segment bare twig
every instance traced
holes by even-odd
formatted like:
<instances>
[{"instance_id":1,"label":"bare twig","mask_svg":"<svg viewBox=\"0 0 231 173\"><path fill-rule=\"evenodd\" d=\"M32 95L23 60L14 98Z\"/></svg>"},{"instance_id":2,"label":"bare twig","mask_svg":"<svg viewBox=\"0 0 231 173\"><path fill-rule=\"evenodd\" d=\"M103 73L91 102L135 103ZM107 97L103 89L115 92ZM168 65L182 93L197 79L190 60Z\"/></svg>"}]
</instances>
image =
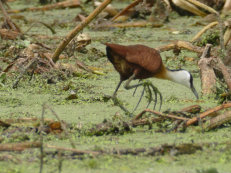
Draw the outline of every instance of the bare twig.
<instances>
[{"instance_id":1,"label":"bare twig","mask_svg":"<svg viewBox=\"0 0 231 173\"><path fill-rule=\"evenodd\" d=\"M0 151L22 151L29 148L38 148L42 145L41 144L40 142L24 142L20 143L8 143L0 144Z\"/></svg>"},{"instance_id":2,"label":"bare twig","mask_svg":"<svg viewBox=\"0 0 231 173\"><path fill-rule=\"evenodd\" d=\"M71 40L86 26L108 5L112 0L104 0L104 2L93 11L85 20L78 25L70 32L68 34L64 39L59 45L55 51L52 57L53 62L55 63L59 60L59 56L64 49Z\"/></svg>"},{"instance_id":3,"label":"bare twig","mask_svg":"<svg viewBox=\"0 0 231 173\"><path fill-rule=\"evenodd\" d=\"M209 61L211 60L210 54L210 50L212 46L211 44L207 44L199 61L198 64L200 71L201 80L202 92L203 95L207 95L211 94L215 92L214 89L215 91L216 77L213 68L209 65Z\"/></svg>"},{"instance_id":4,"label":"bare twig","mask_svg":"<svg viewBox=\"0 0 231 173\"><path fill-rule=\"evenodd\" d=\"M163 24L161 23L153 23L145 21L139 21L135 22L131 22L117 23L103 23L96 26L94 27L98 29L99 28L123 28L138 27L156 27L158 28L163 26Z\"/></svg>"}]
</instances>

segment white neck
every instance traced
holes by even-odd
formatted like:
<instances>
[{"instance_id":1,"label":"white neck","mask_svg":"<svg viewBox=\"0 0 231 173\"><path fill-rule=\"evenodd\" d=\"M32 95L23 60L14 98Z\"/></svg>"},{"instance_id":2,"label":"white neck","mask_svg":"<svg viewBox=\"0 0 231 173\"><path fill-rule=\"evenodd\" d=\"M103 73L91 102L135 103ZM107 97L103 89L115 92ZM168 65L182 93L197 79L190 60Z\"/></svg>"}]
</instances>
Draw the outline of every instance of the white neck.
<instances>
[{"instance_id":1,"label":"white neck","mask_svg":"<svg viewBox=\"0 0 231 173\"><path fill-rule=\"evenodd\" d=\"M190 88L191 84L190 85L190 80L191 76L189 72L185 70L181 70L177 71L179 70L174 71L167 69L167 71L166 75L167 79L168 79L176 83L178 83L187 87Z\"/></svg>"}]
</instances>

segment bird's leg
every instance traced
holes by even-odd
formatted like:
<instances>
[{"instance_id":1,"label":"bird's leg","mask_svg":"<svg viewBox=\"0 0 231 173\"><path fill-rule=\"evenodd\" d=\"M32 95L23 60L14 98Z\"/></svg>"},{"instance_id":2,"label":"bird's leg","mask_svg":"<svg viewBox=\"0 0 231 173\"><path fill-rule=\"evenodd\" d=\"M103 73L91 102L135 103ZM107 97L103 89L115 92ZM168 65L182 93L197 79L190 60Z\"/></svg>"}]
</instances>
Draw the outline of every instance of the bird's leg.
<instances>
[{"instance_id":1,"label":"bird's leg","mask_svg":"<svg viewBox=\"0 0 231 173\"><path fill-rule=\"evenodd\" d=\"M134 96L138 87L139 86L137 86L134 91L133 93L133 97ZM138 83L139 84L141 80L139 80Z\"/></svg>"},{"instance_id":2,"label":"bird's leg","mask_svg":"<svg viewBox=\"0 0 231 173\"><path fill-rule=\"evenodd\" d=\"M123 81L123 80L120 79L120 81L117 86L111 98L112 98L112 100L114 103L114 105L119 106L123 111L131 116L132 114L124 107L122 103L116 96L116 94L119 88Z\"/></svg>"},{"instance_id":3,"label":"bird's leg","mask_svg":"<svg viewBox=\"0 0 231 173\"><path fill-rule=\"evenodd\" d=\"M113 97L115 97L118 90L123 81L123 80L120 79L120 80L112 96Z\"/></svg>"},{"instance_id":4,"label":"bird's leg","mask_svg":"<svg viewBox=\"0 0 231 173\"><path fill-rule=\"evenodd\" d=\"M135 80L136 75L134 73L126 82L124 88L128 90L131 89L136 88L142 85L143 85L143 83L139 83L135 85L130 85L130 83L134 78Z\"/></svg>"}]
</instances>

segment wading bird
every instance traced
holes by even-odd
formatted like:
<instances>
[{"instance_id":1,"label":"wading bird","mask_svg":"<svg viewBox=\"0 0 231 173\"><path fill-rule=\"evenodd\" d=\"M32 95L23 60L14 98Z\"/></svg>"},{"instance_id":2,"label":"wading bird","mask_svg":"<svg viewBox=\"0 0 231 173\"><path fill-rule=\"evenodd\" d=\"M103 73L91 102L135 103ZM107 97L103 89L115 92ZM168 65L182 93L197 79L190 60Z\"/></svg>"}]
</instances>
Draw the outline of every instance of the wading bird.
<instances>
[{"instance_id":1,"label":"wading bird","mask_svg":"<svg viewBox=\"0 0 231 173\"><path fill-rule=\"evenodd\" d=\"M161 79L166 79L183 85L191 89L198 100L198 95L196 89L194 88L192 75L187 71L182 69L178 70L171 70L165 67L163 63L159 52L152 48L142 45L133 45L125 46L117 44L106 43L106 50L107 56L109 60L113 65L116 70L120 75L120 81L117 86L113 94L112 98L116 98L116 94L120 86L123 81L127 80L125 84L125 89L129 89L136 88L140 86L144 86L141 96L134 110L136 109L140 102L142 98L145 90L148 95L148 103L147 108L152 101L154 102L154 110L157 102L157 94L161 95L160 96L160 110L162 103L162 96L158 89L150 82L145 82L139 83L135 85L130 85L130 82L135 79L140 79L140 80L149 78L153 77ZM155 99L152 98L152 92L154 93Z\"/></svg>"}]
</instances>

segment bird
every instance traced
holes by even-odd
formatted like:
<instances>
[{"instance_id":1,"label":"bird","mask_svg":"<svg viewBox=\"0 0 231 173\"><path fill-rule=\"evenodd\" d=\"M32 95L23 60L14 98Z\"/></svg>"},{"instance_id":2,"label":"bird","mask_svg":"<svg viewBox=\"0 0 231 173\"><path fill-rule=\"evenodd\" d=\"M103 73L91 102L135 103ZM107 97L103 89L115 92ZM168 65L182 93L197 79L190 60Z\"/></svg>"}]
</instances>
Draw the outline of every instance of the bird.
<instances>
[{"instance_id":1,"label":"bird","mask_svg":"<svg viewBox=\"0 0 231 173\"><path fill-rule=\"evenodd\" d=\"M160 97L160 110L162 103L162 94L152 83L147 81L133 85L129 84L133 80L139 79L139 81L143 81L144 79L153 78L168 80L185 86L191 90L197 99L199 99L198 94L193 84L193 78L191 74L187 70L181 69L172 70L166 67L163 63L160 53L156 49L143 45L139 44L133 45L123 45L111 43L105 43L106 47L106 54L108 59L112 64L117 72L118 72L120 76L120 80L112 96L115 100L117 92L121 85L123 81L126 81L124 88L128 90L142 86L143 86L143 90L140 98L134 110L137 108L144 94L144 91L146 91L148 95L148 103L147 108L152 101L154 102L154 110L157 102L157 93ZM152 91L156 97L154 98L152 96ZM122 109L126 110L125 108L119 105Z\"/></svg>"}]
</instances>

